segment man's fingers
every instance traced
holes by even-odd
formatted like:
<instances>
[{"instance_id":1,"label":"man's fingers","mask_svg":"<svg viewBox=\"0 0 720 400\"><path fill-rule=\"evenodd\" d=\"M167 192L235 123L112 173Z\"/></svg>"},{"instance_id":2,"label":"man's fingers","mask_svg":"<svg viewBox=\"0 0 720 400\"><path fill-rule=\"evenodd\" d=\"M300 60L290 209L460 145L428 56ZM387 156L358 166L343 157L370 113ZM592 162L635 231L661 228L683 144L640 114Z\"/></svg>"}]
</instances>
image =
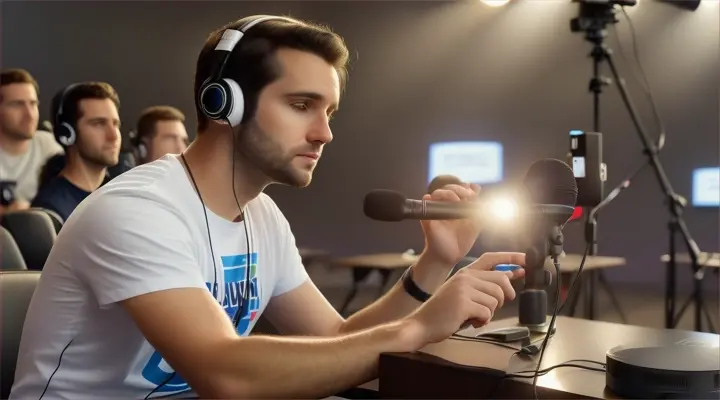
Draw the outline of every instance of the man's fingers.
<instances>
[{"instance_id":1,"label":"man's fingers","mask_svg":"<svg viewBox=\"0 0 720 400\"><path fill-rule=\"evenodd\" d=\"M516 293L506 273L498 271L485 271L467 270L462 272L467 275L468 284L474 289L489 294L497 299L500 307L502 307L505 299L513 300L516 296Z\"/></svg>"},{"instance_id":2,"label":"man's fingers","mask_svg":"<svg viewBox=\"0 0 720 400\"><path fill-rule=\"evenodd\" d=\"M435 201L452 201L457 202L462 200L458 195L458 194L451 190L443 188L444 189L439 189L435 191L431 195L431 199Z\"/></svg>"},{"instance_id":3,"label":"man's fingers","mask_svg":"<svg viewBox=\"0 0 720 400\"><path fill-rule=\"evenodd\" d=\"M477 196L477 194L470 185L449 184L440 189L437 190L432 193L432 198L435 200L449 200L444 196L448 196L448 192L453 193L457 196L458 200L462 200L463 201L472 199Z\"/></svg>"},{"instance_id":4,"label":"man's fingers","mask_svg":"<svg viewBox=\"0 0 720 400\"><path fill-rule=\"evenodd\" d=\"M479 290L473 290L470 295L469 298L476 303L483 305L489 309L493 314L496 309L502 307L502 302L494 296Z\"/></svg>"},{"instance_id":5,"label":"man's fingers","mask_svg":"<svg viewBox=\"0 0 720 400\"><path fill-rule=\"evenodd\" d=\"M475 327L478 327L482 326L492 319L493 313L487 306L468 300L468 318L465 320L469 322Z\"/></svg>"},{"instance_id":6,"label":"man's fingers","mask_svg":"<svg viewBox=\"0 0 720 400\"><path fill-rule=\"evenodd\" d=\"M496 266L500 264L514 264L523 267L525 266L525 254L516 252L489 252L484 254L467 267L477 270L487 271L491 270Z\"/></svg>"},{"instance_id":7,"label":"man's fingers","mask_svg":"<svg viewBox=\"0 0 720 400\"><path fill-rule=\"evenodd\" d=\"M478 271L479 278L485 281L494 283L499 286L502 290L506 299L512 300L516 297L516 293L511 283L510 278L507 273L498 271Z\"/></svg>"}]
</instances>

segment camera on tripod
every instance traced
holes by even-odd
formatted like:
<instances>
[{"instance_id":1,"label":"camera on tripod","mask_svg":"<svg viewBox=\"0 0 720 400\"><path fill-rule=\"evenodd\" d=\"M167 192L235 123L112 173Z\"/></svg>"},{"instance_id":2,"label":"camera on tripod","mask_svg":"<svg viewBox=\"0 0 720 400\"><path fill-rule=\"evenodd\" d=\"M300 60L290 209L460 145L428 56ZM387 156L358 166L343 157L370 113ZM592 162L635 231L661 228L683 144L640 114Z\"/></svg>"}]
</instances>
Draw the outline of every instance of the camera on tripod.
<instances>
[{"instance_id":1,"label":"camera on tripod","mask_svg":"<svg viewBox=\"0 0 720 400\"><path fill-rule=\"evenodd\" d=\"M619 22L615 17L614 5L625 6L635 6L638 0L572 0L580 4L580 9L579 16L570 20L571 32L595 32L604 30L607 25Z\"/></svg>"}]
</instances>

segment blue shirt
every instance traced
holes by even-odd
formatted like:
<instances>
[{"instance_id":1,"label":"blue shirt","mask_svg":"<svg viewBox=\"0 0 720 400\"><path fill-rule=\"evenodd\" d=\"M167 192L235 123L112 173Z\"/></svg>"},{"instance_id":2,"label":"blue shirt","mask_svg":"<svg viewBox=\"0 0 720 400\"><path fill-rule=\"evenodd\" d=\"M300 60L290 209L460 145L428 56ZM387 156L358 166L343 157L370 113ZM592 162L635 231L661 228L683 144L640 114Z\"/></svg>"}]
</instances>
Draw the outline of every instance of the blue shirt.
<instances>
[{"instance_id":1,"label":"blue shirt","mask_svg":"<svg viewBox=\"0 0 720 400\"><path fill-rule=\"evenodd\" d=\"M31 207L37 207L51 210L56 212L65 222L72 212L90 193L78 187L73 184L63 176L57 176L46 184L40 187L38 193L32 202Z\"/></svg>"}]
</instances>

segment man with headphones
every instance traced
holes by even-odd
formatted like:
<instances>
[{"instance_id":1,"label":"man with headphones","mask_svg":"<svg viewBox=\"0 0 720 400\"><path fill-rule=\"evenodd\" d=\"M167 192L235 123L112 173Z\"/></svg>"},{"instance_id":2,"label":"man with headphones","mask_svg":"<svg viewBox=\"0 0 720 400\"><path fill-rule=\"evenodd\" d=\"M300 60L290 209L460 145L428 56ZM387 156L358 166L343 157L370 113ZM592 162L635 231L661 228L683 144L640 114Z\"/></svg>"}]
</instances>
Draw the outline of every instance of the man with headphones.
<instances>
[{"instance_id":1,"label":"man with headphones","mask_svg":"<svg viewBox=\"0 0 720 400\"><path fill-rule=\"evenodd\" d=\"M340 37L322 26L283 17L255 16L230 23L209 36L198 58L195 81L198 130L196 140L181 155L168 155L118 176L87 199L64 226L49 257L25 320L14 385L10 398L70 398L74 399L190 397L211 398L322 398L374 379L380 353L412 351L446 338L466 324L484 325L506 299L516 296L509 281L524 274L491 271L499 263L524 264L523 253L488 253L446 282L446 276L471 247L480 228L476 220L422 221L427 244L418 262L406 271L403 280L374 304L344 320L308 278L287 220L263 189L273 183L305 188L326 146L332 139L330 123L345 84L348 50ZM424 197L432 200L463 201L474 199L479 188L464 184L447 186ZM248 335L262 313L284 336Z\"/></svg>"},{"instance_id":2,"label":"man with headphones","mask_svg":"<svg viewBox=\"0 0 720 400\"><path fill-rule=\"evenodd\" d=\"M137 123L135 131L131 132L131 140L136 153L137 165L154 161L167 154L181 154L188 146L188 135L184 124L186 116L178 109L171 106L164 105L149 107L142 111Z\"/></svg>"},{"instance_id":3,"label":"man with headphones","mask_svg":"<svg viewBox=\"0 0 720 400\"><path fill-rule=\"evenodd\" d=\"M102 82L83 82L70 85L59 92L54 96L51 106L51 115L55 116L54 129L55 139L65 148L65 160L63 168L58 175L42 185L33 201L31 206L48 209L55 212L65 221L80 203L91 193L101 186L106 179L107 168L118 163L121 137L119 131L120 122L118 113L119 101L117 93L109 84Z\"/></svg>"}]
</instances>

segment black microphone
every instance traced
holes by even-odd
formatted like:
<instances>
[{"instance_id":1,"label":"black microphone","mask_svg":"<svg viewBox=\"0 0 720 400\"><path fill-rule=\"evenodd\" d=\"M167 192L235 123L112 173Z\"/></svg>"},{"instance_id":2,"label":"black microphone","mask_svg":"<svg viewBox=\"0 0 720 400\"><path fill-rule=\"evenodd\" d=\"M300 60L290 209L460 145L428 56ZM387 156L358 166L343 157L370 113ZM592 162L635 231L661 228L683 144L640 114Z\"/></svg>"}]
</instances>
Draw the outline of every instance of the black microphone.
<instances>
[{"instance_id":1,"label":"black microphone","mask_svg":"<svg viewBox=\"0 0 720 400\"><path fill-rule=\"evenodd\" d=\"M481 200L469 202L451 202L407 199L403 194L392 190L379 189L369 192L364 198L364 214L371 219L387 222L396 222L404 220L442 220L480 218L492 213L490 204ZM556 219L565 222L574 210L572 206L568 206L556 204L530 204L522 195L515 201L519 208L517 211L522 220L525 215L540 216L544 219Z\"/></svg>"},{"instance_id":2,"label":"black microphone","mask_svg":"<svg viewBox=\"0 0 720 400\"><path fill-rule=\"evenodd\" d=\"M525 285L519 297L519 323L534 331L542 331L546 323L547 309L547 294L545 290L551 283L551 273L544 268L547 257L558 258L563 252L563 236L562 229L571 216L577 201L578 190L572 169L565 162L554 159L544 159L534 163L527 172L523 182L525 195L533 208L543 209L548 208L554 212L532 213L526 220L527 225L524 231L526 261L525 266Z\"/></svg>"},{"instance_id":3,"label":"black microphone","mask_svg":"<svg viewBox=\"0 0 720 400\"><path fill-rule=\"evenodd\" d=\"M389 222L398 222L406 219L425 220L445 220L470 218L479 213L479 205L473 202L448 202L408 199L401 193L390 190L379 189L369 192L365 197L363 207L366 216L375 220Z\"/></svg>"}]
</instances>

